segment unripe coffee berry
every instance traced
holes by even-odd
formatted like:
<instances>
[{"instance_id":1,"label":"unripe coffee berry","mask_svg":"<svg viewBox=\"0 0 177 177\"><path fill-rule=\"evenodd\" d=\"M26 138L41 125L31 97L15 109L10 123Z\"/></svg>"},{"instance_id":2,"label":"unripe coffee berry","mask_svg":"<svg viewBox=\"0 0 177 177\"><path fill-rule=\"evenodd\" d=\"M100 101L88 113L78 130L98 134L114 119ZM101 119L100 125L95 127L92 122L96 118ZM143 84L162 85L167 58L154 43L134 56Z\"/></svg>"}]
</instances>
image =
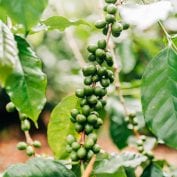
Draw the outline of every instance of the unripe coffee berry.
<instances>
[{"instance_id":1,"label":"unripe coffee berry","mask_svg":"<svg viewBox=\"0 0 177 177\"><path fill-rule=\"evenodd\" d=\"M97 139L97 135L94 133L92 133L88 135L88 138L91 138L96 144Z\"/></svg>"},{"instance_id":2,"label":"unripe coffee berry","mask_svg":"<svg viewBox=\"0 0 177 177\"><path fill-rule=\"evenodd\" d=\"M92 125L88 124L86 124L85 127L85 132L87 135L91 133L93 130L94 129Z\"/></svg>"},{"instance_id":3,"label":"unripe coffee berry","mask_svg":"<svg viewBox=\"0 0 177 177\"><path fill-rule=\"evenodd\" d=\"M71 145L72 143L76 141L75 137L72 135L68 135L66 138L67 143Z\"/></svg>"},{"instance_id":4,"label":"unripe coffee berry","mask_svg":"<svg viewBox=\"0 0 177 177\"><path fill-rule=\"evenodd\" d=\"M97 144L96 143L93 147L93 149L92 149L94 153L99 153L101 149L99 145Z\"/></svg>"},{"instance_id":5,"label":"unripe coffee berry","mask_svg":"<svg viewBox=\"0 0 177 177\"><path fill-rule=\"evenodd\" d=\"M82 124L81 126L81 124L76 122L75 125L75 129L77 132L81 132L84 128Z\"/></svg>"},{"instance_id":6,"label":"unripe coffee berry","mask_svg":"<svg viewBox=\"0 0 177 177\"><path fill-rule=\"evenodd\" d=\"M105 78L101 79L101 85L104 87L108 87L110 84L110 80Z\"/></svg>"},{"instance_id":7,"label":"unripe coffee berry","mask_svg":"<svg viewBox=\"0 0 177 177\"><path fill-rule=\"evenodd\" d=\"M92 62L96 60L96 56L94 54L90 54L88 57L88 60Z\"/></svg>"},{"instance_id":8,"label":"unripe coffee berry","mask_svg":"<svg viewBox=\"0 0 177 177\"><path fill-rule=\"evenodd\" d=\"M92 64L91 64L87 66L86 66L82 69L84 76L87 76L94 75L96 71L96 66Z\"/></svg>"},{"instance_id":9,"label":"unripe coffee berry","mask_svg":"<svg viewBox=\"0 0 177 177\"><path fill-rule=\"evenodd\" d=\"M15 107L14 103L10 102L6 105L6 110L7 112L11 112L15 111Z\"/></svg>"},{"instance_id":10,"label":"unripe coffee berry","mask_svg":"<svg viewBox=\"0 0 177 177\"><path fill-rule=\"evenodd\" d=\"M106 3L116 3L117 0L105 0Z\"/></svg>"},{"instance_id":11,"label":"unripe coffee berry","mask_svg":"<svg viewBox=\"0 0 177 177\"><path fill-rule=\"evenodd\" d=\"M87 121L91 124L93 124L97 122L97 116L95 114L91 114L87 117Z\"/></svg>"},{"instance_id":12,"label":"unripe coffee berry","mask_svg":"<svg viewBox=\"0 0 177 177\"><path fill-rule=\"evenodd\" d=\"M78 109L72 109L71 112L71 116L75 118L76 118L76 116L80 113Z\"/></svg>"},{"instance_id":13,"label":"unripe coffee berry","mask_svg":"<svg viewBox=\"0 0 177 177\"><path fill-rule=\"evenodd\" d=\"M73 142L71 146L73 150L78 150L80 148L80 144L77 142Z\"/></svg>"},{"instance_id":14,"label":"unripe coffee berry","mask_svg":"<svg viewBox=\"0 0 177 177\"><path fill-rule=\"evenodd\" d=\"M86 158L85 157L87 154L87 152L85 148L83 147L81 147L77 152L77 155L79 158L80 159Z\"/></svg>"},{"instance_id":15,"label":"unripe coffee berry","mask_svg":"<svg viewBox=\"0 0 177 177\"><path fill-rule=\"evenodd\" d=\"M32 145L36 148L40 148L41 146L41 142L37 140L33 141Z\"/></svg>"},{"instance_id":16,"label":"unripe coffee berry","mask_svg":"<svg viewBox=\"0 0 177 177\"><path fill-rule=\"evenodd\" d=\"M102 49L97 49L96 52L96 56L99 58L105 58L106 56L106 54L104 50Z\"/></svg>"},{"instance_id":17,"label":"unripe coffee berry","mask_svg":"<svg viewBox=\"0 0 177 177\"><path fill-rule=\"evenodd\" d=\"M93 44L92 44L88 45L88 46L87 50L91 53L95 53L96 49L98 48L97 45Z\"/></svg>"},{"instance_id":18,"label":"unripe coffee berry","mask_svg":"<svg viewBox=\"0 0 177 177\"><path fill-rule=\"evenodd\" d=\"M76 152L72 151L70 155L71 160L74 161L78 161L78 157Z\"/></svg>"},{"instance_id":19,"label":"unripe coffee berry","mask_svg":"<svg viewBox=\"0 0 177 177\"><path fill-rule=\"evenodd\" d=\"M18 150L25 150L27 147L27 143L25 142L19 142L16 147L17 147Z\"/></svg>"},{"instance_id":20,"label":"unripe coffee berry","mask_svg":"<svg viewBox=\"0 0 177 177\"><path fill-rule=\"evenodd\" d=\"M84 86L84 95L86 96L90 96L91 94L92 96L93 90L94 92L93 87L89 86Z\"/></svg>"},{"instance_id":21,"label":"unripe coffee berry","mask_svg":"<svg viewBox=\"0 0 177 177\"><path fill-rule=\"evenodd\" d=\"M106 40L104 39L100 39L102 40L99 40L97 44L98 46L98 48L103 49L107 48L106 47Z\"/></svg>"},{"instance_id":22,"label":"unripe coffee berry","mask_svg":"<svg viewBox=\"0 0 177 177\"><path fill-rule=\"evenodd\" d=\"M88 138L85 143L84 146L86 149L90 149L94 146L95 142L90 138Z\"/></svg>"},{"instance_id":23,"label":"unripe coffee berry","mask_svg":"<svg viewBox=\"0 0 177 177\"><path fill-rule=\"evenodd\" d=\"M26 154L29 156L31 156L35 154L35 152L32 146L28 146L26 149Z\"/></svg>"},{"instance_id":24,"label":"unripe coffee berry","mask_svg":"<svg viewBox=\"0 0 177 177\"><path fill-rule=\"evenodd\" d=\"M117 22L115 22L112 26L112 32L115 33L120 33L123 29L123 27L121 23Z\"/></svg>"},{"instance_id":25,"label":"unripe coffee berry","mask_svg":"<svg viewBox=\"0 0 177 177\"><path fill-rule=\"evenodd\" d=\"M29 131L31 126L30 121L28 119L24 119L26 120L21 121L21 130L24 131Z\"/></svg>"},{"instance_id":26,"label":"unripe coffee berry","mask_svg":"<svg viewBox=\"0 0 177 177\"><path fill-rule=\"evenodd\" d=\"M86 122L86 117L82 114L78 114L76 118L76 120L78 123L82 123L81 124Z\"/></svg>"},{"instance_id":27,"label":"unripe coffee berry","mask_svg":"<svg viewBox=\"0 0 177 177\"><path fill-rule=\"evenodd\" d=\"M106 25L106 21L104 20L99 20L95 23L95 27L99 29L104 28Z\"/></svg>"},{"instance_id":28,"label":"unripe coffee berry","mask_svg":"<svg viewBox=\"0 0 177 177\"><path fill-rule=\"evenodd\" d=\"M116 20L114 15L110 14L107 14L105 18L108 23L112 23L116 21L114 20Z\"/></svg>"},{"instance_id":29,"label":"unripe coffee berry","mask_svg":"<svg viewBox=\"0 0 177 177\"><path fill-rule=\"evenodd\" d=\"M97 104L97 97L94 95L90 96L88 99L88 103L92 105L93 105Z\"/></svg>"},{"instance_id":30,"label":"unripe coffee berry","mask_svg":"<svg viewBox=\"0 0 177 177\"><path fill-rule=\"evenodd\" d=\"M84 80L84 84L87 85L91 85L92 83L92 77L90 76L86 77Z\"/></svg>"},{"instance_id":31,"label":"unripe coffee berry","mask_svg":"<svg viewBox=\"0 0 177 177\"><path fill-rule=\"evenodd\" d=\"M78 89L75 91L75 95L80 98L82 98L86 95L84 95L84 90L82 89Z\"/></svg>"},{"instance_id":32,"label":"unripe coffee berry","mask_svg":"<svg viewBox=\"0 0 177 177\"><path fill-rule=\"evenodd\" d=\"M66 152L71 153L72 151L72 147L69 145L67 145L66 148Z\"/></svg>"},{"instance_id":33,"label":"unripe coffee berry","mask_svg":"<svg viewBox=\"0 0 177 177\"><path fill-rule=\"evenodd\" d=\"M107 12L110 14L115 14L117 11L117 7L113 4L109 4L107 7Z\"/></svg>"},{"instance_id":34,"label":"unripe coffee berry","mask_svg":"<svg viewBox=\"0 0 177 177\"><path fill-rule=\"evenodd\" d=\"M91 109L89 105L84 105L82 108L82 113L87 116L88 115L90 114Z\"/></svg>"}]
</instances>

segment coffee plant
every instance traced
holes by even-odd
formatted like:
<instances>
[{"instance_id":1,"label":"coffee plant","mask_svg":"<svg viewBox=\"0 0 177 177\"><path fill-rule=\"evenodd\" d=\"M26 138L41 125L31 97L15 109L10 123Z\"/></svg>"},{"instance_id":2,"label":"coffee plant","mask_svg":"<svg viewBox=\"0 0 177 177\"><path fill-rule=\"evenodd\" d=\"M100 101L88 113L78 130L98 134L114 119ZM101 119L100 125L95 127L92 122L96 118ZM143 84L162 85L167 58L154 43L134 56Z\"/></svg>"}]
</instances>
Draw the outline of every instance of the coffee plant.
<instances>
[{"instance_id":1,"label":"coffee plant","mask_svg":"<svg viewBox=\"0 0 177 177\"><path fill-rule=\"evenodd\" d=\"M87 5L92 7L89 13L100 13L94 20L87 19L69 20L65 15L61 2L57 2L59 8L52 6L48 0L0 0L0 92L6 92L10 100L6 105L7 113L18 112L20 123L20 128L25 137L25 141L20 141L15 147L30 158L26 163L12 164L2 173L2 177L123 177L177 177L177 168L172 165L164 159L158 159L153 149L161 144L177 149L177 46L177 38L176 31L168 26L167 20L175 20L177 11L172 1L138 1L110 0L90 1ZM55 72L57 65L52 63L52 55L47 58L48 64L42 62L36 51L35 44L38 34L42 34L44 39L43 43L50 44L51 50L55 49L57 54L70 58L74 56L81 67L69 75L75 72L81 81L77 86L75 93L70 94L61 100L53 109L49 121L47 131L47 139L54 156L39 154L37 150L43 144L38 140L33 139L30 134L33 123L38 129L38 119L47 101L46 95L47 77L43 70L47 72L49 84L57 80L61 80L62 93L68 92L68 81L64 75L51 74L51 70ZM99 133L103 126L107 125L109 119L109 130L104 130L109 132L112 140L119 150L128 149L123 151L111 153L105 151L99 144ZM56 40L54 36L49 39L46 35L56 31L66 36L67 41L60 38L61 41ZM60 65L61 71L69 67L74 70L73 61L69 60L67 65ZM158 40L146 39L147 34L150 29L153 36L156 31ZM76 38L82 38L81 43L84 47L81 52ZM46 9L56 11L55 15L49 17ZM92 33L97 35L92 42L88 42ZM42 48L42 55L45 59L45 48ZM141 91L141 105L139 97L139 87ZM151 61L147 65L147 58L153 58ZM107 144L107 140L105 135L103 144ZM134 146L133 152L128 150ZM58 9L62 16L57 15ZM68 51L72 49L72 56ZM88 13L84 8L83 13ZM141 37L144 32L145 38Z\"/></svg>"}]
</instances>

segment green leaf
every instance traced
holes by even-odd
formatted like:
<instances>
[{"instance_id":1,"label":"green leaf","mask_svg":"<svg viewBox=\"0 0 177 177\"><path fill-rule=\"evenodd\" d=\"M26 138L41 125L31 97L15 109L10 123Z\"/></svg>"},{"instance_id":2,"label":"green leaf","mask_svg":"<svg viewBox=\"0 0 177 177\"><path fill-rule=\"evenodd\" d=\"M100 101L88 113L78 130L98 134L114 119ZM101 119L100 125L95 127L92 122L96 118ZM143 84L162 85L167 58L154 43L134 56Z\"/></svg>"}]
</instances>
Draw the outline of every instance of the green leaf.
<instances>
[{"instance_id":1,"label":"green leaf","mask_svg":"<svg viewBox=\"0 0 177 177\"><path fill-rule=\"evenodd\" d=\"M42 158L32 158L25 164L18 164L10 166L5 172L3 176L4 177L76 177L72 171L67 169L66 167L59 162L54 160Z\"/></svg>"},{"instance_id":2,"label":"green leaf","mask_svg":"<svg viewBox=\"0 0 177 177\"><path fill-rule=\"evenodd\" d=\"M9 76L13 69L15 67L18 60L18 50L16 44L16 42L13 35L7 26L0 20L0 82L3 86L4 85L8 76Z\"/></svg>"},{"instance_id":3,"label":"green leaf","mask_svg":"<svg viewBox=\"0 0 177 177\"><path fill-rule=\"evenodd\" d=\"M121 61L122 66L121 71L126 74L130 73L134 68L136 64L136 60L135 56L133 52L132 45L132 41L129 39L126 40L120 44L118 45L118 49Z\"/></svg>"},{"instance_id":4,"label":"green leaf","mask_svg":"<svg viewBox=\"0 0 177 177\"><path fill-rule=\"evenodd\" d=\"M39 20L46 6L47 6L48 0L36 0L38 1L30 0L1 0L0 5L2 7L5 9L8 15L11 19L17 23L22 24L23 24L26 29L28 30L33 26L38 23Z\"/></svg>"},{"instance_id":5,"label":"green leaf","mask_svg":"<svg viewBox=\"0 0 177 177\"><path fill-rule=\"evenodd\" d=\"M30 47L26 40L16 35L15 39L16 39L19 52L19 59L20 59L14 71L8 78L5 87L9 96L11 100L15 105L20 113L23 113L27 115L32 120L36 123L39 115L46 101L45 94L46 84L46 75L42 72L41 63L40 59L37 57Z\"/></svg>"},{"instance_id":6,"label":"green leaf","mask_svg":"<svg viewBox=\"0 0 177 177\"><path fill-rule=\"evenodd\" d=\"M131 168L135 168L147 160L147 157L144 156L140 154L130 153L131 152L127 152L119 155L113 154L115 155L112 155L107 159L101 161L95 166L94 171L95 174L100 173L111 173L111 174L116 172L120 167Z\"/></svg>"},{"instance_id":7,"label":"green leaf","mask_svg":"<svg viewBox=\"0 0 177 177\"><path fill-rule=\"evenodd\" d=\"M67 142L66 144L66 138L68 135L69 134L76 134L73 123L70 120L70 113L72 109L78 107L78 100L76 96L72 95L73 96L68 96L63 99L54 109L52 112L50 120L48 126L48 132L47 130L48 138L48 142L56 158L65 158L69 155L68 154L65 149L66 149Z\"/></svg>"},{"instance_id":8,"label":"green leaf","mask_svg":"<svg viewBox=\"0 0 177 177\"><path fill-rule=\"evenodd\" d=\"M109 105L110 105L108 109L109 116L110 120L110 129L109 127L111 137L113 141L120 150L128 145L128 138L133 134L132 130L128 129L127 124L125 121L125 116L124 111L121 104L116 100L112 99L112 101L110 98L109 103L110 101ZM115 107L112 105L116 105Z\"/></svg>"},{"instance_id":9,"label":"green leaf","mask_svg":"<svg viewBox=\"0 0 177 177\"><path fill-rule=\"evenodd\" d=\"M49 30L58 29L58 30L63 31L68 27L72 26L85 25L89 26L91 25L87 22L81 19L73 21L71 21L66 18L62 16L53 16L41 22L46 25L47 25Z\"/></svg>"},{"instance_id":10,"label":"green leaf","mask_svg":"<svg viewBox=\"0 0 177 177\"><path fill-rule=\"evenodd\" d=\"M127 177L126 173L123 167L120 167L117 171L113 173L109 173L108 171L108 173L106 172L100 171L100 173L95 173L96 175L96 177Z\"/></svg>"},{"instance_id":11,"label":"green leaf","mask_svg":"<svg viewBox=\"0 0 177 177\"><path fill-rule=\"evenodd\" d=\"M174 148L177 148L177 128L176 130L177 124L177 53L171 48L166 48L157 55L150 63L147 67L144 73L143 79L142 90L142 103L145 120L149 128L156 136L164 141L168 145Z\"/></svg>"},{"instance_id":12,"label":"green leaf","mask_svg":"<svg viewBox=\"0 0 177 177\"><path fill-rule=\"evenodd\" d=\"M164 177L162 169L159 167L161 166L159 166L155 163L150 164L148 167L147 166L143 172L144 173L140 176L143 177Z\"/></svg>"}]
</instances>

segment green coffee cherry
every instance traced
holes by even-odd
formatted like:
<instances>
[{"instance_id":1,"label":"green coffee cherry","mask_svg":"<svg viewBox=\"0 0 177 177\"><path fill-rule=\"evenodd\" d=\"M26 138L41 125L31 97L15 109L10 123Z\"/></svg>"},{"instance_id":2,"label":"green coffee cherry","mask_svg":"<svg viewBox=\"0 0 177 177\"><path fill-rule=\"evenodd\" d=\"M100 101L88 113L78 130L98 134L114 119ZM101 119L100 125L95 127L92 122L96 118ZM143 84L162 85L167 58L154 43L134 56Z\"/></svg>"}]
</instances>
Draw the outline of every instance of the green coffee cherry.
<instances>
[{"instance_id":1,"label":"green coffee cherry","mask_svg":"<svg viewBox=\"0 0 177 177\"><path fill-rule=\"evenodd\" d=\"M35 154L35 152L32 146L28 146L26 149L26 154L29 156L31 156Z\"/></svg>"},{"instance_id":2,"label":"green coffee cherry","mask_svg":"<svg viewBox=\"0 0 177 177\"><path fill-rule=\"evenodd\" d=\"M95 154L96 152L96 154L100 152L101 148L100 147L98 144L96 144L92 147L94 148L92 149Z\"/></svg>"},{"instance_id":3,"label":"green coffee cherry","mask_svg":"<svg viewBox=\"0 0 177 177\"><path fill-rule=\"evenodd\" d=\"M108 26L105 26L102 31L103 34L106 35L107 35L108 31Z\"/></svg>"},{"instance_id":4,"label":"green coffee cherry","mask_svg":"<svg viewBox=\"0 0 177 177\"><path fill-rule=\"evenodd\" d=\"M67 145L66 148L66 152L71 153L72 151L72 147L69 145Z\"/></svg>"},{"instance_id":5,"label":"green coffee cherry","mask_svg":"<svg viewBox=\"0 0 177 177\"><path fill-rule=\"evenodd\" d=\"M33 141L33 144L32 145L36 148L40 148L41 146L41 142L37 140Z\"/></svg>"},{"instance_id":6,"label":"green coffee cherry","mask_svg":"<svg viewBox=\"0 0 177 177\"><path fill-rule=\"evenodd\" d=\"M81 124L86 122L86 117L82 114L78 114L76 118L77 122Z\"/></svg>"},{"instance_id":7,"label":"green coffee cherry","mask_svg":"<svg viewBox=\"0 0 177 177\"><path fill-rule=\"evenodd\" d=\"M105 5L103 8L103 9L106 13L107 9L107 6L109 5Z\"/></svg>"},{"instance_id":8,"label":"green coffee cherry","mask_svg":"<svg viewBox=\"0 0 177 177\"><path fill-rule=\"evenodd\" d=\"M96 111L92 111L91 114L93 114L97 116L98 117L99 117L99 113Z\"/></svg>"},{"instance_id":9,"label":"green coffee cherry","mask_svg":"<svg viewBox=\"0 0 177 177\"><path fill-rule=\"evenodd\" d=\"M31 126L30 121L27 119L23 120L21 122L21 130L24 131L29 131Z\"/></svg>"},{"instance_id":10,"label":"green coffee cherry","mask_svg":"<svg viewBox=\"0 0 177 177\"><path fill-rule=\"evenodd\" d=\"M86 95L84 95L84 90L82 89L78 89L75 91L75 95L80 98L82 98Z\"/></svg>"},{"instance_id":11,"label":"green coffee cherry","mask_svg":"<svg viewBox=\"0 0 177 177\"><path fill-rule=\"evenodd\" d=\"M78 161L78 157L76 152L72 151L70 155L71 160L74 161Z\"/></svg>"},{"instance_id":12,"label":"green coffee cherry","mask_svg":"<svg viewBox=\"0 0 177 177\"><path fill-rule=\"evenodd\" d=\"M97 63L101 65L104 61L104 58L97 57L96 59Z\"/></svg>"},{"instance_id":13,"label":"green coffee cherry","mask_svg":"<svg viewBox=\"0 0 177 177\"><path fill-rule=\"evenodd\" d=\"M91 64L87 66L86 66L82 69L84 76L88 76L93 75L96 73L96 66L92 64Z\"/></svg>"},{"instance_id":14,"label":"green coffee cherry","mask_svg":"<svg viewBox=\"0 0 177 177\"><path fill-rule=\"evenodd\" d=\"M88 135L88 138L91 138L96 144L97 139L97 135L94 133L92 133Z\"/></svg>"},{"instance_id":15,"label":"green coffee cherry","mask_svg":"<svg viewBox=\"0 0 177 177\"><path fill-rule=\"evenodd\" d=\"M93 157L94 153L92 150L89 150L87 154L87 159L89 160Z\"/></svg>"},{"instance_id":16,"label":"green coffee cherry","mask_svg":"<svg viewBox=\"0 0 177 177\"><path fill-rule=\"evenodd\" d=\"M85 143L84 146L86 149L91 149L94 145L95 143L93 139L89 138L88 138Z\"/></svg>"},{"instance_id":17,"label":"green coffee cherry","mask_svg":"<svg viewBox=\"0 0 177 177\"><path fill-rule=\"evenodd\" d=\"M117 0L105 0L106 3L116 3Z\"/></svg>"},{"instance_id":18,"label":"green coffee cherry","mask_svg":"<svg viewBox=\"0 0 177 177\"><path fill-rule=\"evenodd\" d=\"M87 116L88 115L90 114L91 109L89 105L84 105L82 108L82 113Z\"/></svg>"},{"instance_id":19,"label":"green coffee cherry","mask_svg":"<svg viewBox=\"0 0 177 177\"><path fill-rule=\"evenodd\" d=\"M121 24L123 25L123 30L127 30L130 26L129 24L125 23Z\"/></svg>"},{"instance_id":20,"label":"green coffee cherry","mask_svg":"<svg viewBox=\"0 0 177 177\"><path fill-rule=\"evenodd\" d=\"M84 95L86 96L90 96L91 94L92 96L93 90L94 92L93 87L89 86L84 86Z\"/></svg>"},{"instance_id":21,"label":"green coffee cherry","mask_svg":"<svg viewBox=\"0 0 177 177\"><path fill-rule=\"evenodd\" d=\"M95 27L99 29L104 28L106 25L106 21L104 20L99 20L95 23Z\"/></svg>"},{"instance_id":22,"label":"green coffee cherry","mask_svg":"<svg viewBox=\"0 0 177 177\"><path fill-rule=\"evenodd\" d=\"M79 132L83 131L84 128L82 124L81 126L81 124L76 122L75 125L75 129L78 133Z\"/></svg>"},{"instance_id":23,"label":"green coffee cherry","mask_svg":"<svg viewBox=\"0 0 177 177\"><path fill-rule=\"evenodd\" d=\"M116 32L112 31L112 35L115 37L119 37L121 33L120 32Z\"/></svg>"},{"instance_id":24,"label":"green coffee cherry","mask_svg":"<svg viewBox=\"0 0 177 177\"><path fill-rule=\"evenodd\" d=\"M100 126L103 124L103 120L100 118L98 118L97 121L97 125Z\"/></svg>"},{"instance_id":25,"label":"green coffee cherry","mask_svg":"<svg viewBox=\"0 0 177 177\"><path fill-rule=\"evenodd\" d=\"M97 96L101 96L102 94L102 88L98 86L94 88L94 94Z\"/></svg>"},{"instance_id":26,"label":"green coffee cherry","mask_svg":"<svg viewBox=\"0 0 177 177\"><path fill-rule=\"evenodd\" d=\"M97 122L97 116L95 114L91 114L87 117L87 121L91 124L93 124Z\"/></svg>"},{"instance_id":27,"label":"green coffee cherry","mask_svg":"<svg viewBox=\"0 0 177 177\"><path fill-rule=\"evenodd\" d=\"M99 77L98 75L94 75L93 77L92 75L92 82L98 82L100 78Z\"/></svg>"},{"instance_id":28,"label":"green coffee cherry","mask_svg":"<svg viewBox=\"0 0 177 177\"><path fill-rule=\"evenodd\" d=\"M15 107L14 103L10 102L6 105L6 111L10 113L10 112L14 112L15 111Z\"/></svg>"},{"instance_id":29,"label":"green coffee cherry","mask_svg":"<svg viewBox=\"0 0 177 177\"><path fill-rule=\"evenodd\" d=\"M97 44L98 46L98 48L103 49L107 48L106 47L106 40L104 39L100 39L102 40L99 40Z\"/></svg>"},{"instance_id":30,"label":"green coffee cherry","mask_svg":"<svg viewBox=\"0 0 177 177\"><path fill-rule=\"evenodd\" d=\"M71 145L72 143L76 141L75 137L72 135L68 135L66 138L67 143Z\"/></svg>"},{"instance_id":31,"label":"green coffee cherry","mask_svg":"<svg viewBox=\"0 0 177 177\"><path fill-rule=\"evenodd\" d=\"M89 76L84 79L84 84L87 85L91 85L92 83L92 77Z\"/></svg>"},{"instance_id":32,"label":"green coffee cherry","mask_svg":"<svg viewBox=\"0 0 177 177\"><path fill-rule=\"evenodd\" d=\"M95 95L91 95L93 96L88 97L88 103L92 105L98 104L97 103L97 97Z\"/></svg>"},{"instance_id":33,"label":"green coffee cherry","mask_svg":"<svg viewBox=\"0 0 177 177\"><path fill-rule=\"evenodd\" d=\"M106 104L106 100L102 100L104 99L100 100L103 106L107 105Z\"/></svg>"},{"instance_id":34,"label":"green coffee cherry","mask_svg":"<svg viewBox=\"0 0 177 177\"><path fill-rule=\"evenodd\" d=\"M88 46L87 50L91 53L95 53L95 52L97 49L98 48L97 45L93 44L92 44L88 45Z\"/></svg>"},{"instance_id":35,"label":"green coffee cherry","mask_svg":"<svg viewBox=\"0 0 177 177\"><path fill-rule=\"evenodd\" d=\"M121 33L123 29L123 27L121 23L117 22L115 22L112 26L112 32L115 33Z\"/></svg>"},{"instance_id":36,"label":"green coffee cherry","mask_svg":"<svg viewBox=\"0 0 177 177\"><path fill-rule=\"evenodd\" d=\"M112 23L116 21L114 20L116 20L114 15L110 14L107 14L105 18L107 22L108 23Z\"/></svg>"},{"instance_id":37,"label":"green coffee cherry","mask_svg":"<svg viewBox=\"0 0 177 177\"><path fill-rule=\"evenodd\" d=\"M82 107L87 104L87 100L84 98L85 99L81 99L80 104L81 108Z\"/></svg>"},{"instance_id":38,"label":"green coffee cherry","mask_svg":"<svg viewBox=\"0 0 177 177\"><path fill-rule=\"evenodd\" d=\"M78 109L72 109L71 112L71 116L75 118L76 118L76 116L80 113Z\"/></svg>"},{"instance_id":39,"label":"green coffee cherry","mask_svg":"<svg viewBox=\"0 0 177 177\"><path fill-rule=\"evenodd\" d=\"M115 14L117 12L117 8L114 4L110 4L106 7L108 8L106 9L109 14Z\"/></svg>"},{"instance_id":40,"label":"green coffee cherry","mask_svg":"<svg viewBox=\"0 0 177 177\"><path fill-rule=\"evenodd\" d=\"M73 150L78 150L80 148L80 144L77 142L73 142L71 146Z\"/></svg>"},{"instance_id":41,"label":"green coffee cherry","mask_svg":"<svg viewBox=\"0 0 177 177\"><path fill-rule=\"evenodd\" d=\"M95 106L95 110L97 110L97 111L102 109L103 107L102 103L100 102L102 101L98 101L96 105Z\"/></svg>"},{"instance_id":42,"label":"green coffee cherry","mask_svg":"<svg viewBox=\"0 0 177 177\"><path fill-rule=\"evenodd\" d=\"M105 78L101 79L101 85L104 87L108 87L110 84L110 80Z\"/></svg>"},{"instance_id":43,"label":"green coffee cherry","mask_svg":"<svg viewBox=\"0 0 177 177\"><path fill-rule=\"evenodd\" d=\"M99 48L99 49L96 50L96 53L95 53L98 58L105 58L106 56L106 54L104 50Z\"/></svg>"},{"instance_id":44,"label":"green coffee cherry","mask_svg":"<svg viewBox=\"0 0 177 177\"><path fill-rule=\"evenodd\" d=\"M19 142L16 147L17 147L18 150L25 150L27 147L27 143L25 142Z\"/></svg>"},{"instance_id":45,"label":"green coffee cherry","mask_svg":"<svg viewBox=\"0 0 177 177\"><path fill-rule=\"evenodd\" d=\"M88 60L92 62L96 60L96 56L94 54L90 54L88 57Z\"/></svg>"},{"instance_id":46,"label":"green coffee cherry","mask_svg":"<svg viewBox=\"0 0 177 177\"><path fill-rule=\"evenodd\" d=\"M99 76L103 76L107 75L107 68L105 67L102 67L98 68L98 74Z\"/></svg>"},{"instance_id":47,"label":"green coffee cherry","mask_svg":"<svg viewBox=\"0 0 177 177\"><path fill-rule=\"evenodd\" d=\"M92 125L88 124L86 124L85 127L85 132L87 135L91 133L93 130L94 129Z\"/></svg>"},{"instance_id":48,"label":"green coffee cherry","mask_svg":"<svg viewBox=\"0 0 177 177\"><path fill-rule=\"evenodd\" d=\"M84 159L86 157L87 153L86 149L83 147L81 147L77 152L77 157L78 155L79 159Z\"/></svg>"}]
</instances>

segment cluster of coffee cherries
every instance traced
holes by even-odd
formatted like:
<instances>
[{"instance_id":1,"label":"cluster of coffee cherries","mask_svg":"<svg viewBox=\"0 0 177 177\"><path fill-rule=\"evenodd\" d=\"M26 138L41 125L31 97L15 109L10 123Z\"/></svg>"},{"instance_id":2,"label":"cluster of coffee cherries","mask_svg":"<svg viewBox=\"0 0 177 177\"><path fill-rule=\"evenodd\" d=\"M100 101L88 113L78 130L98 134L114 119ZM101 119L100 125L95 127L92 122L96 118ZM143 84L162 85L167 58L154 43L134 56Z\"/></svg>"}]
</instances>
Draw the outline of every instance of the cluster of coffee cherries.
<instances>
[{"instance_id":1,"label":"cluster of coffee cherries","mask_svg":"<svg viewBox=\"0 0 177 177\"><path fill-rule=\"evenodd\" d=\"M152 160L154 157L153 153L151 151L147 151L145 148L145 144L147 140L147 137L145 135L141 135L137 141L136 143L137 145L138 152L139 152L146 156L147 158Z\"/></svg>"},{"instance_id":2,"label":"cluster of coffee cherries","mask_svg":"<svg viewBox=\"0 0 177 177\"><path fill-rule=\"evenodd\" d=\"M138 120L136 116L136 113L129 113L129 114L125 119L125 120L127 123L128 129L132 130L135 129L133 130L138 130Z\"/></svg>"},{"instance_id":3,"label":"cluster of coffee cherries","mask_svg":"<svg viewBox=\"0 0 177 177\"><path fill-rule=\"evenodd\" d=\"M84 77L84 87L76 90L75 95L79 98L80 102L80 107L75 109L71 110L71 115L70 120L74 123L76 132L81 133L81 138L78 140L74 137L72 135L68 135L67 140L67 145L66 150L70 155L71 159L74 161L85 161L89 160L95 154L100 153L100 148L97 143L97 137L95 133L96 129L100 128L100 126L104 123L100 117L100 110L102 110L106 104L106 100L104 98L107 93L107 88L110 84L114 82L114 73L112 72L113 60L112 55L108 49L107 42L111 33L114 37L118 37L123 29L127 29L129 25L124 25L120 22L116 22L116 15L117 11L116 2L118 0L105 0L106 4L103 11L106 11L105 19L97 21L95 25L97 28L102 29L103 34L107 36L107 40L103 39L98 40L96 43L88 45L87 49L89 53L88 58L89 64L85 66L82 70Z\"/></svg>"},{"instance_id":4,"label":"cluster of coffee cherries","mask_svg":"<svg viewBox=\"0 0 177 177\"><path fill-rule=\"evenodd\" d=\"M72 153L70 155L72 161L76 161L80 160L85 161L89 160L94 156L92 155L96 154L100 152L100 147L97 143L96 145L97 137L98 136L94 133L90 133L87 137L84 143L80 142L79 144L74 136L70 135L67 136L67 143L66 150L68 153Z\"/></svg>"},{"instance_id":5,"label":"cluster of coffee cherries","mask_svg":"<svg viewBox=\"0 0 177 177\"><path fill-rule=\"evenodd\" d=\"M130 27L129 26L128 24L116 21L117 7L116 2L118 1L116 0L105 0L106 4L107 3L104 8L105 14L106 12L105 19L99 20L97 21L95 25L98 29L102 29L103 34L107 35L110 24L111 26L111 32L114 37L119 37L121 33L124 30L126 30Z\"/></svg>"},{"instance_id":6,"label":"cluster of coffee cherries","mask_svg":"<svg viewBox=\"0 0 177 177\"><path fill-rule=\"evenodd\" d=\"M25 142L22 141L17 144L17 149L20 150L25 150L27 155L29 156L33 156L35 153L34 147L35 148L40 148L41 146L41 145L40 141L36 140L32 141L29 145L29 143ZM19 115L21 122L21 130L25 132L25 131L29 131L31 127L31 123L30 122L27 118L26 115L22 114L19 114ZM6 106L7 113L8 112L14 112L16 110L15 105L11 102L9 102Z\"/></svg>"}]
</instances>

